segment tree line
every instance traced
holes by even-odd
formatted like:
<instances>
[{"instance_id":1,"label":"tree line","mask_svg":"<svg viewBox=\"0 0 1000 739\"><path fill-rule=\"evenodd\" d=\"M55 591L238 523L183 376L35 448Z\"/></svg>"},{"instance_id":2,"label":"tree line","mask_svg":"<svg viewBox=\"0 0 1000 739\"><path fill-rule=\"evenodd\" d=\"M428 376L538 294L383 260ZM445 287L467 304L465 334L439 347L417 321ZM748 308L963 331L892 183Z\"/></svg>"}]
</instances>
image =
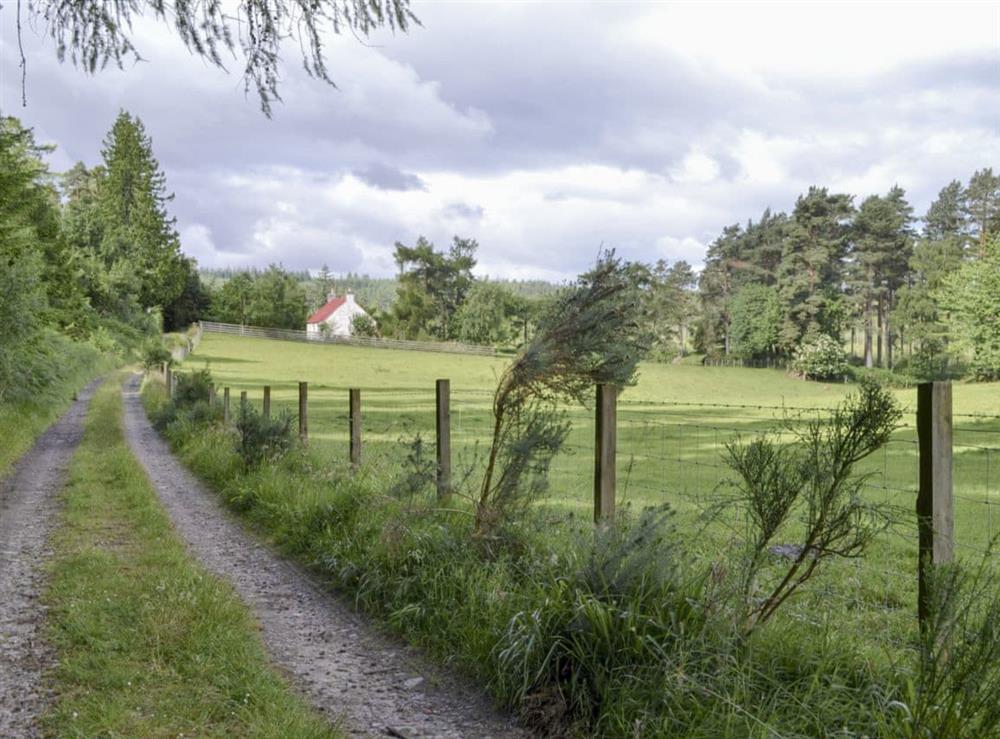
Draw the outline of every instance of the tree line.
<instances>
[{"instance_id":1,"label":"tree line","mask_svg":"<svg viewBox=\"0 0 1000 739\"><path fill-rule=\"evenodd\" d=\"M917 219L903 189L895 185L884 194L869 196L856 205L853 196L816 186L799 196L790 214L766 210L757 221L730 225L709 246L704 267L698 279L698 320L693 342L701 352L753 359L793 356L802 345L823 336L849 343L865 367L897 368L902 354L907 369L918 376L940 376L948 372L958 353L971 354L973 371L984 378L1000 375L1000 364L987 359L967 338L970 330L999 306L989 300L988 291L968 292L993 274L993 241L1000 230L1000 177L988 168L975 172L965 184L955 180L943 188L922 218Z\"/></svg>"},{"instance_id":2,"label":"tree line","mask_svg":"<svg viewBox=\"0 0 1000 739\"><path fill-rule=\"evenodd\" d=\"M72 352L84 344L102 352L123 353L161 330L161 318L169 326L183 325L203 308L196 265L182 254L175 223L166 210L171 197L142 122L122 110L103 140L100 163L89 168L81 162L62 175L50 171L46 159L54 147L39 145L31 129L14 117L0 117L0 315L5 336L0 345L0 397L56 379L59 371L53 352Z\"/></svg>"}]
</instances>

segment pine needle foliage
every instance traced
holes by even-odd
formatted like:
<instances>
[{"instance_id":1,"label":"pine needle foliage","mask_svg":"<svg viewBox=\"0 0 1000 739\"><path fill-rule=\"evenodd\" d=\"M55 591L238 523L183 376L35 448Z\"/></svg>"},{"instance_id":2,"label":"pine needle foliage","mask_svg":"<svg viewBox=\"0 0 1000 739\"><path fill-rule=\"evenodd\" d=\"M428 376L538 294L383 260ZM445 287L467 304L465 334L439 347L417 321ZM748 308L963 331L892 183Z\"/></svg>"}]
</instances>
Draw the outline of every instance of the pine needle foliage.
<instances>
[{"instance_id":1,"label":"pine needle foliage","mask_svg":"<svg viewBox=\"0 0 1000 739\"><path fill-rule=\"evenodd\" d=\"M92 75L110 64L123 68L126 62L143 59L134 41L133 22L144 14L173 25L173 30L192 54L221 69L226 69L224 55L242 55L244 85L247 92L252 90L258 95L263 112L270 117L273 102L279 101L281 46L286 39L293 39L301 47L303 68L309 76L333 85L326 62L324 45L327 32L339 35L345 32L364 38L380 28L404 32L419 21L409 8L409 0L241 0L234 5L213 0L17 0L18 16L24 2L32 20L42 20L54 42L59 61L69 60Z\"/></svg>"},{"instance_id":2,"label":"pine needle foliage","mask_svg":"<svg viewBox=\"0 0 1000 739\"><path fill-rule=\"evenodd\" d=\"M603 252L594 268L559 295L539 323L534 337L502 374L493 401L494 428L484 476L476 504L475 535L488 538L513 512L522 509L544 489L550 461L562 446L569 428L559 407L565 403L587 404L599 382L623 386L634 383L637 365L649 349L651 340L643 320L644 271L609 252Z\"/></svg>"},{"instance_id":3,"label":"pine needle foliage","mask_svg":"<svg viewBox=\"0 0 1000 739\"><path fill-rule=\"evenodd\" d=\"M886 444L902 416L896 398L877 383L867 380L826 419L809 420L802 429L789 425L795 441L784 445L777 436L761 435L749 442L737 439L726 446L726 462L737 474L734 497L725 504L733 503L744 512L749 525L748 554L740 585L742 592L742 630L747 634L770 619L793 593L813 576L820 564L831 557L855 558L861 556L878 535L900 515L893 506L867 501L862 492L870 476L853 472L856 464ZM796 538L796 544L781 546L782 551L792 553L776 571L771 571L773 546L780 535Z\"/></svg>"}]
</instances>

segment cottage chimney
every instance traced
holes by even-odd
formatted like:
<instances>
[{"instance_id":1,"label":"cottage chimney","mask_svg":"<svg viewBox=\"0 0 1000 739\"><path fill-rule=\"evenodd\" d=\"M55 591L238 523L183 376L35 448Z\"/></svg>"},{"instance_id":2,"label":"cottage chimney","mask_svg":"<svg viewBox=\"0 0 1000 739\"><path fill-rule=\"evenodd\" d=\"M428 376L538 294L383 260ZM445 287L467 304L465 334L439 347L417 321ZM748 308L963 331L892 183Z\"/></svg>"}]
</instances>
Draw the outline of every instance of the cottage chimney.
<instances>
[{"instance_id":1,"label":"cottage chimney","mask_svg":"<svg viewBox=\"0 0 1000 739\"><path fill-rule=\"evenodd\" d=\"M354 295L352 291L347 291L345 296L347 304L352 305L355 303Z\"/></svg>"},{"instance_id":2,"label":"cottage chimney","mask_svg":"<svg viewBox=\"0 0 1000 739\"><path fill-rule=\"evenodd\" d=\"M328 293L327 298L328 302L333 300L337 298L336 291L332 290Z\"/></svg>"}]
</instances>

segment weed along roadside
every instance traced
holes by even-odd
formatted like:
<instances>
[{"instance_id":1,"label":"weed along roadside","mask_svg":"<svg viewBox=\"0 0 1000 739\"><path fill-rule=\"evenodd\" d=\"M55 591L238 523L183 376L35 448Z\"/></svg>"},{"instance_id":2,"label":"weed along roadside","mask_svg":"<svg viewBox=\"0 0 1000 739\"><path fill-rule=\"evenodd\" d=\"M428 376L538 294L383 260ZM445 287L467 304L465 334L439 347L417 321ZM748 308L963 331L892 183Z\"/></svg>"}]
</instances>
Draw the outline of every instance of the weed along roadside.
<instances>
[{"instance_id":1,"label":"weed along roadside","mask_svg":"<svg viewBox=\"0 0 1000 739\"><path fill-rule=\"evenodd\" d=\"M463 669L539 733L608 736L992 736L999 727L989 707L1000 697L1000 645L989 634L1000 595L983 571L965 570L932 555L923 587L924 627L917 626L917 567L895 571L910 585L891 601L859 574L862 561L880 561L885 539L903 531L916 550L918 522L881 490L871 492L871 469L904 422L898 398L873 382L862 383L827 409L719 442L730 476L701 518L683 517L666 505L613 507L614 385L627 385L633 368L625 350L606 353L621 366L574 365L577 345L560 319L538 331L538 335L524 356L548 355L578 374L554 377L518 358L499 377L489 458L483 469L453 470L442 496L441 465L419 435L398 439L396 457L363 455L357 465L346 451L331 459L314 441L325 431L310 408L309 445L295 441L292 418L279 428L250 405L228 425L208 389L213 379L209 371L179 372L173 403L156 377L146 378L142 399L150 416L184 462L271 541L351 594L361 608L443 661ZM545 505L546 466L567 432L553 399L592 400L596 385L605 384L595 440L604 445L590 484L600 525L587 516ZM589 309L584 295L570 296L555 316ZM942 515L946 486L927 488L935 515ZM353 392L343 421L345 432L356 413ZM976 642L953 638L958 631L985 635ZM634 461L619 459L617 471L627 476ZM956 697L953 708L939 710L947 695ZM438 384L436 417L444 416Z\"/></svg>"},{"instance_id":2,"label":"weed along roadside","mask_svg":"<svg viewBox=\"0 0 1000 739\"><path fill-rule=\"evenodd\" d=\"M194 563L177 537L142 470L125 445L121 423L121 377L107 383L95 395L81 446L73 459L64 496L63 526L54 537L55 554L50 567L48 639L59 655L50 677L57 702L43 724L55 736L179 736L336 737L342 735L303 701L270 666L253 619L229 586Z\"/></svg>"}]
</instances>

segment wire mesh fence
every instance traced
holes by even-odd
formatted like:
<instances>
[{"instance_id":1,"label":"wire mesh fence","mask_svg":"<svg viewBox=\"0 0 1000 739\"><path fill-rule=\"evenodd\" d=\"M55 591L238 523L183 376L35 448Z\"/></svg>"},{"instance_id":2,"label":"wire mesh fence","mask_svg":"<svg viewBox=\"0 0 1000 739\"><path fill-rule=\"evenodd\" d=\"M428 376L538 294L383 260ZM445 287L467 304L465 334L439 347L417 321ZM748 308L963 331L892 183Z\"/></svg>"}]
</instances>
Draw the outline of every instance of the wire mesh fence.
<instances>
[{"instance_id":1,"label":"wire mesh fence","mask_svg":"<svg viewBox=\"0 0 1000 739\"><path fill-rule=\"evenodd\" d=\"M747 523L724 505L735 476L726 461L727 444L766 433L789 443L807 423L828 421L833 408L771 405L630 401L626 391L617 407L617 491L619 503L636 509L668 503L675 511L676 525L690 532L689 541L706 557L724 558L727 549L748 536ZM872 646L909 649L914 642L919 554L915 505L920 485L920 455L914 407L909 407L888 443L857 466L864 479L863 496L892 508L893 518L865 557L829 561L822 574L811 579L787 610L787 617L816 627L835 614L841 627L849 619ZM952 420L955 547L959 559L994 557L991 545L1000 531L1000 415L956 414ZM436 401L434 387L423 388L361 389L362 464L366 469L399 475L419 438L428 458L434 459ZM590 517L594 498L595 421L593 408L565 408L569 429L565 444L550 466L548 494L538 503L559 513ZM452 480L474 495L493 433L492 393L451 383ZM313 384L309 388L309 446L332 464L348 464L350 443L348 386ZM271 387L271 412L295 415L299 407L296 383L277 383ZM233 388L232 397L248 389L248 402L260 408L261 388Z\"/></svg>"}]
</instances>

